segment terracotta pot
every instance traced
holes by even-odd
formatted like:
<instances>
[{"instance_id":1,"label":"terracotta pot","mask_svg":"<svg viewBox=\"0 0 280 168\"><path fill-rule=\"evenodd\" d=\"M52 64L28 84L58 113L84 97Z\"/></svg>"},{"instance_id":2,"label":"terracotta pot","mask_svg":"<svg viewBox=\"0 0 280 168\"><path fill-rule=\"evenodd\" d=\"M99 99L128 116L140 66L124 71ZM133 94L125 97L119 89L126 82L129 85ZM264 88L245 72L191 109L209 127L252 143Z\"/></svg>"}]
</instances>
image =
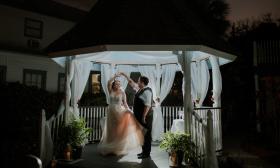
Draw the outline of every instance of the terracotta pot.
<instances>
[{"instance_id":1,"label":"terracotta pot","mask_svg":"<svg viewBox=\"0 0 280 168\"><path fill-rule=\"evenodd\" d=\"M70 161L68 160L72 160L72 148L70 144L67 144L66 149L64 151L64 159Z\"/></svg>"},{"instance_id":2,"label":"terracotta pot","mask_svg":"<svg viewBox=\"0 0 280 168\"><path fill-rule=\"evenodd\" d=\"M184 152L180 151L175 151L177 152L173 151L175 152L170 152L169 155L169 166L172 167L181 167L182 165L183 158L184 154Z\"/></svg>"}]
</instances>

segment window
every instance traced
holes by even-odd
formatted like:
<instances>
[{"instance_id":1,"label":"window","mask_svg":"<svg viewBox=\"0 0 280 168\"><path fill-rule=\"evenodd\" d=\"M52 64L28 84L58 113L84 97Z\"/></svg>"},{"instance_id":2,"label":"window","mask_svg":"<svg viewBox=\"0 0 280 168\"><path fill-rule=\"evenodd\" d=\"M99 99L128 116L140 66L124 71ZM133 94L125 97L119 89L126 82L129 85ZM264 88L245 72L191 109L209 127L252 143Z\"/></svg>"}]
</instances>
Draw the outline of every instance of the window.
<instances>
[{"instance_id":1,"label":"window","mask_svg":"<svg viewBox=\"0 0 280 168\"><path fill-rule=\"evenodd\" d=\"M24 27L24 36L29 37L40 39L42 39L43 33L43 23L42 21L29 18L25 18Z\"/></svg>"},{"instance_id":2,"label":"window","mask_svg":"<svg viewBox=\"0 0 280 168\"><path fill-rule=\"evenodd\" d=\"M23 72L23 84L25 84L27 86L33 86L37 87L41 89L45 89L46 87L46 71L36 70L28 69L24 69Z\"/></svg>"},{"instance_id":3,"label":"window","mask_svg":"<svg viewBox=\"0 0 280 168\"><path fill-rule=\"evenodd\" d=\"M58 90L57 91L61 93L61 92L65 92L65 74L63 73L58 73Z\"/></svg>"},{"instance_id":4,"label":"window","mask_svg":"<svg viewBox=\"0 0 280 168\"><path fill-rule=\"evenodd\" d=\"M103 91L101 83L101 75L99 71L93 71L90 73L89 82L89 92L92 94L99 94L103 93Z\"/></svg>"},{"instance_id":5,"label":"window","mask_svg":"<svg viewBox=\"0 0 280 168\"><path fill-rule=\"evenodd\" d=\"M176 72L176 73L172 87L169 93L163 101L162 104L162 106L182 106L183 104L183 98L182 89L183 75L180 71Z\"/></svg>"},{"instance_id":6,"label":"window","mask_svg":"<svg viewBox=\"0 0 280 168\"><path fill-rule=\"evenodd\" d=\"M89 76L89 80L88 81L87 86L85 89L85 91L82 96L79 102L79 105L82 106L103 106L107 105L105 93L104 92L101 83L101 72L99 71L92 71Z\"/></svg>"},{"instance_id":7,"label":"window","mask_svg":"<svg viewBox=\"0 0 280 168\"><path fill-rule=\"evenodd\" d=\"M0 83L2 83L6 82L6 67L4 66L0 66Z\"/></svg>"}]
</instances>

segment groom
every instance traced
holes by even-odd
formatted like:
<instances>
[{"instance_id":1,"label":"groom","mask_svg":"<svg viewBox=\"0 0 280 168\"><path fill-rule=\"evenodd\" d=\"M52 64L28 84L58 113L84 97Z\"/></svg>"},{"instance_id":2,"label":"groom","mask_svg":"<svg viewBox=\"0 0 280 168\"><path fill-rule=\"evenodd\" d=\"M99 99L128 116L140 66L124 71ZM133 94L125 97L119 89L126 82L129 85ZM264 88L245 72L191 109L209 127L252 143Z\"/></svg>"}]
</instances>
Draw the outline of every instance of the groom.
<instances>
[{"instance_id":1,"label":"groom","mask_svg":"<svg viewBox=\"0 0 280 168\"><path fill-rule=\"evenodd\" d=\"M153 114L152 104L153 96L151 88L147 87L149 80L148 78L144 76L140 76L138 80L137 84L132 80L125 75L124 75L128 80L131 87L135 89L137 92L135 95L133 108L134 114L136 118L146 130L146 132L144 138L144 143L142 147L142 153L137 154L138 158L141 159L150 157L151 147L151 143L152 139L151 134L152 130Z\"/></svg>"}]
</instances>

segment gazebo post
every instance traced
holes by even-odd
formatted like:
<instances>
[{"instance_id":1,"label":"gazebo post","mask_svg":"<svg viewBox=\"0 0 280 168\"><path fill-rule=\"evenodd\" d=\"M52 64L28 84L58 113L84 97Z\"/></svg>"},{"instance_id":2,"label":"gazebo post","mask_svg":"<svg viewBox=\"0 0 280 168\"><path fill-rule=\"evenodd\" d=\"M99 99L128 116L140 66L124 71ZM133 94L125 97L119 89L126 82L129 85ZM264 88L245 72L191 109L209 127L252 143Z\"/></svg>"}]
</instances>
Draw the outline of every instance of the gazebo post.
<instances>
[{"instance_id":1,"label":"gazebo post","mask_svg":"<svg viewBox=\"0 0 280 168\"><path fill-rule=\"evenodd\" d=\"M185 92L184 93L184 114L185 128L185 132L190 134L191 132L191 115L193 108L191 96L191 68L192 52L190 51L183 51L182 55L183 59L183 66L182 66L184 73L184 84L185 82L184 88Z\"/></svg>"},{"instance_id":2,"label":"gazebo post","mask_svg":"<svg viewBox=\"0 0 280 168\"><path fill-rule=\"evenodd\" d=\"M71 86L70 90L71 88L70 92L71 90L71 101L69 103L73 109L73 113L75 114L75 108L76 104L74 104L78 102L75 102L75 79L76 77L74 73L70 86ZM76 56L71 56L71 61L70 62L75 59Z\"/></svg>"},{"instance_id":3,"label":"gazebo post","mask_svg":"<svg viewBox=\"0 0 280 168\"><path fill-rule=\"evenodd\" d=\"M68 85L70 81L69 76L70 72L71 60L70 62L71 58L70 57L66 57L65 68L65 76L66 80L65 85L65 109L63 114L64 118L64 124L66 124L68 120L68 115L67 113L69 112L70 104L70 100L69 89Z\"/></svg>"}]
</instances>

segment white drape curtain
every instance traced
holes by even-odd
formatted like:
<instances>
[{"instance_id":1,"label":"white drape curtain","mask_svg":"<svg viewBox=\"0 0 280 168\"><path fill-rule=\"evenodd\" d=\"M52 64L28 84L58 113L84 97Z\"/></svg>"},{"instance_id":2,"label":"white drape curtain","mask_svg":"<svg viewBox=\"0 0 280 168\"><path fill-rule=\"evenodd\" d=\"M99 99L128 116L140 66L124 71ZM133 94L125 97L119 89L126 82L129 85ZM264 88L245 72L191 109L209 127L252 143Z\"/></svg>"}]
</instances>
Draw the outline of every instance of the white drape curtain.
<instances>
[{"instance_id":1,"label":"white drape curtain","mask_svg":"<svg viewBox=\"0 0 280 168\"><path fill-rule=\"evenodd\" d=\"M218 57L213 56L211 55L209 59L212 67L212 72L213 88L213 96L212 96L214 100L213 107L220 107L221 105L221 98L222 84L222 80L221 73L219 67L219 62Z\"/></svg>"},{"instance_id":2,"label":"white drape curtain","mask_svg":"<svg viewBox=\"0 0 280 168\"><path fill-rule=\"evenodd\" d=\"M110 102L109 92L107 86L107 84L109 80L113 75L114 70L114 66L110 64L101 64L101 84L106 96L106 100L108 105Z\"/></svg>"},{"instance_id":3,"label":"white drape curtain","mask_svg":"<svg viewBox=\"0 0 280 168\"><path fill-rule=\"evenodd\" d=\"M138 66L138 69L141 75L146 76L149 80L148 88L149 86L152 90L153 94L153 99L155 100L157 95L156 94L156 78L157 74L156 71L156 67L154 66L148 66L142 65L144 66Z\"/></svg>"},{"instance_id":4,"label":"white drape curtain","mask_svg":"<svg viewBox=\"0 0 280 168\"><path fill-rule=\"evenodd\" d=\"M196 101L196 106L200 107L202 104L206 96L208 90L210 78L210 76L207 63L206 60L204 60L197 62L193 62L191 65L191 77L192 75L191 82L191 89L192 99L195 103ZM196 100L199 100L197 103Z\"/></svg>"},{"instance_id":5,"label":"white drape curtain","mask_svg":"<svg viewBox=\"0 0 280 168\"><path fill-rule=\"evenodd\" d=\"M191 65L191 89L192 101L195 102L198 98L199 97L198 94L198 88L200 88L200 87L196 85L200 85L199 79L198 75L199 63L195 62L192 62Z\"/></svg>"},{"instance_id":6,"label":"white drape curtain","mask_svg":"<svg viewBox=\"0 0 280 168\"><path fill-rule=\"evenodd\" d=\"M92 62L88 61L75 61L74 59L74 79L72 82L74 86L75 87L71 89L74 91L73 100L74 102L72 103L74 107L74 114L77 118L79 115L78 102L80 99L83 93L87 83L89 76L91 70L93 65Z\"/></svg>"},{"instance_id":7,"label":"white drape curtain","mask_svg":"<svg viewBox=\"0 0 280 168\"><path fill-rule=\"evenodd\" d=\"M82 61L72 60L70 63L69 68L69 72L67 75L67 80L66 84L68 97L68 100L69 102L72 97L72 101L71 103L73 107L74 110L72 111L75 118L79 116L78 104L77 104L83 93L88 79L89 74L92 68L92 63L88 61ZM71 81L73 86L72 87L72 91L71 88ZM70 115L68 111L67 115L70 116Z\"/></svg>"},{"instance_id":8,"label":"white drape curtain","mask_svg":"<svg viewBox=\"0 0 280 168\"><path fill-rule=\"evenodd\" d=\"M170 91L172 87L177 69L178 69L177 65L173 64L169 64L171 65L163 65L162 68L161 73L162 71L162 78L161 85L159 89L160 91L158 96L160 100L157 105L158 106L154 107L153 125L152 130L152 140L155 141L160 141L162 136L164 132L164 122L161 109L161 104L162 102L166 97Z\"/></svg>"},{"instance_id":9,"label":"white drape curtain","mask_svg":"<svg viewBox=\"0 0 280 168\"><path fill-rule=\"evenodd\" d=\"M166 97L170 91L172 87L176 73L176 72L178 69L178 65L176 64L169 64L171 65L166 65L162 66L162 78L160 92L160 105L162 102Z\"/></svg>"},{"instance_id":10,"label":"white drape curtain","mask_svg":"<svg viewBox=\"0 0 280 168\"><path fill-rule=\"evenodd\" d=\"M115 67L117 73L119 72L123 72L127 75L130 76L130 74L132 71L132 69L130 65L117 65L116 68ZM127 87L128 83L127 79L125 77L121 76L122 77L118 77L118 79L120 82L123 90L125 91L126 87Z\"/></svg>"}]
</instances>

